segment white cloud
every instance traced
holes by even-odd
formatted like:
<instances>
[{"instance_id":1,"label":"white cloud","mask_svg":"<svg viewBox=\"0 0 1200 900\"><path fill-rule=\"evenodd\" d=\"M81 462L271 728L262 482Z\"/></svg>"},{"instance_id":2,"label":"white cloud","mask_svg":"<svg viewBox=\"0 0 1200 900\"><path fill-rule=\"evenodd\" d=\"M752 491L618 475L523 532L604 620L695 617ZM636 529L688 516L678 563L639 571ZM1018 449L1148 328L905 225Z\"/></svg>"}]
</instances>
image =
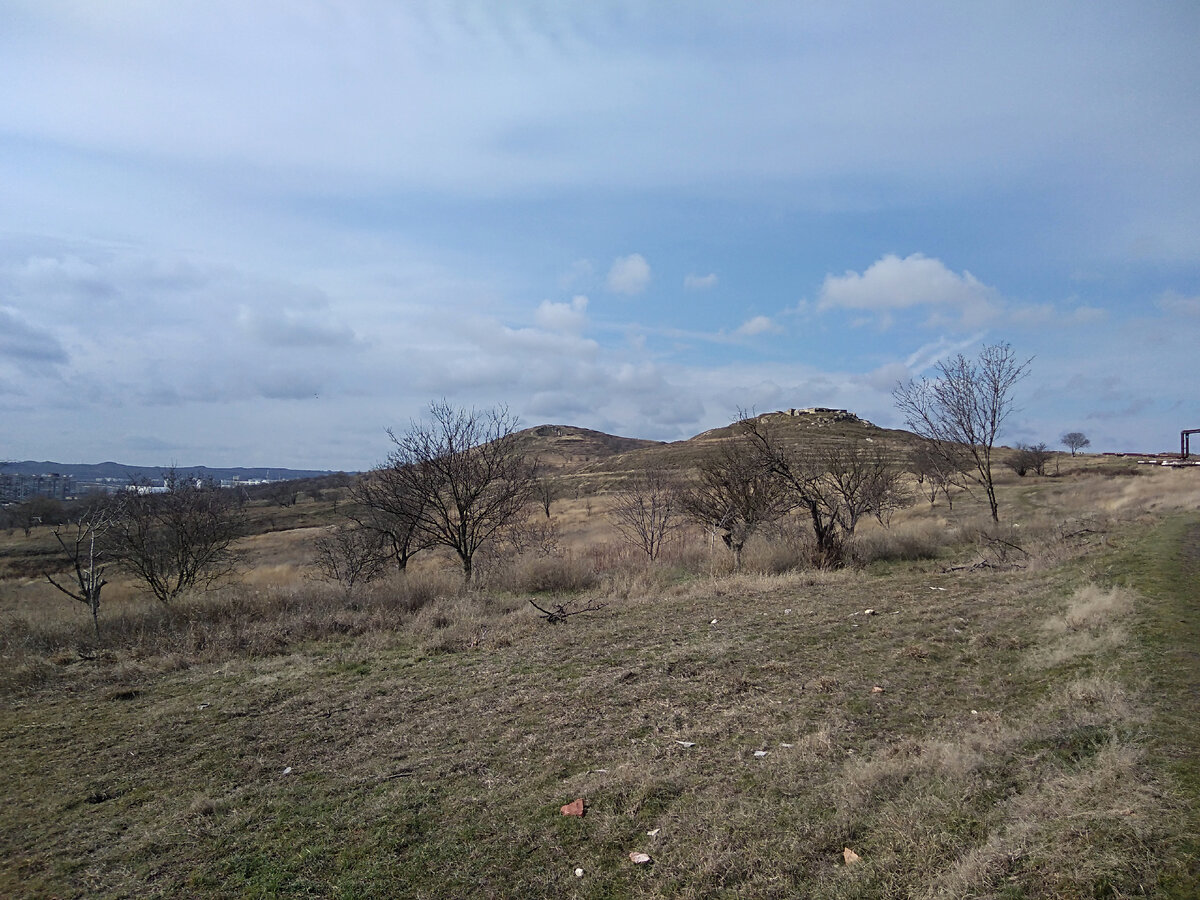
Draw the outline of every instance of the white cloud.
<instances>
[{"instance_id":1,"label":"white cloud","mask_svg":"<svg viewBox=\"0 0 1200 900\"><path fill-rule=\"evenodd\" d=\"M976 327L997 314L999 299L996 291L980 281L967 271L957 273L947 268L940 260L916 253L903 258L893 254L885 255L861 273L850 271L841 276L827 275L820 291L819 309L826 310L835 308L873 311L882 315L886 323L891 311L919 307L933 308L929 324L940 325L960 324L965 327ZM943 310L951 310L953 314L948 316Z\"/></svg>"},{"instance_id":2,"label":"white cloud","mask_svg":"<svg viewBox=\"0 0 1200 900\"><path fill-rule=\"evenodd\" d=\"M933 367L938 361L963 352L983 338L983 333L978 333L959 341L952 341L944 337L932 343L923 345L907 357L904 364L910 372L915 374L923 372Z\"/></svg>"},{"instance_id":3,"label":"white cloud","mask_svg":"<svg viewBox=\"0 0 1200 900\"><path fill-rule=\"evenodd\" d=\"M1163 311L1173 315L1200 316L1200 296L1187 297L1173 291L1166 291L1155 304Z\"/></svg>"},{"instance_id":4,"label":"white cloud","mask_svg":"<svg viewBox=\"0 0 1200 900\"><path fill-rule=\"evenodd\" d=\"M821 291L820 308L825 309L836 307L859 309L898 309L921 305L957 305L987 298L993 292L968 272L957 274L947 268L940 260L916 253L904 258L891 254L885 255L861 274L849 270L842 276L826 275Z\"/></svg>"},{"instance_id":5,"label":"white cloud","mask_svg":"<svg viewBox=\"0 0 1200 900\"><path fill-rule=\"evenodd\" d=\"M759 315L748 320L736 329L737 334L745 336L754 336L766 333L777 333L781 330L772 319L766 316Z\"/></svg>"},{"instance_id":6,"label":"white cloud","mask_svg":"<svg viewBox=\"0 0 1200 900\"><path fill-rule=\"evenodd\" d=\"M715 273L702 276L694 274L688 274L684 280L684 287L688 290L707 290L715 287L718 281L718 277Z\"/></svg>"},{"instance_id":7,"label":"white cloud","mask_svg":"<svg viewBox=\"0 0 1200 900\"><path fill-rule=\"evenodd\" d=\"M535 323L541 328L551 331L577 333L583 330L587 322L587 309L589 301L585 295L577 295L568 303L553 302L548 300L542 302L534 314Z\"/></svg>"},{"instance_id":8,"label":"white cloud","mask_svg":"<svg viewBox=\"0 0 1200 900\"><path fill-rule=\"evenodd\" d=\"M651 269L645 258L640 253L634 253L616 259L609 270L606 283L609 290L615 293L630 295L638 294L645 290L651 278Z\"/></svg>"}]
</instances>

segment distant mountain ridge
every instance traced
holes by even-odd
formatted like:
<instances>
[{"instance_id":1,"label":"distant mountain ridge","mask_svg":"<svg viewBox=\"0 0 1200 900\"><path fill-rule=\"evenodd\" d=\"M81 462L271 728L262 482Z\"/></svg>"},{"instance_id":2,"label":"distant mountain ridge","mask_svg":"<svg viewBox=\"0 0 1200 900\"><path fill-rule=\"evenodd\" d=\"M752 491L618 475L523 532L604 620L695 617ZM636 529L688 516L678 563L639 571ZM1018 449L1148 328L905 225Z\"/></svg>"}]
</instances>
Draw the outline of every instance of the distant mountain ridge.
<instances>
[{"instance_id":1,"label":"distant mountain ridge","mask_svg":"<svg viewBox=\"0 0 1200 900\"><path fill-rule=\"evenodd\" d=\"M132 466L109 461L97 464L72 464L47 461L26 461L7 463L0 467L0 472L27 475L59 474L72 476L77 482L94 482L108 480L127 482L142 479L159 480L169 470L171 466ZM280 467L242 467L212 468L204 466L176 466L178 471L215 480L286 480L323 477L336 472L323 470L297 470Z\"/></svg>"}]
</instances>

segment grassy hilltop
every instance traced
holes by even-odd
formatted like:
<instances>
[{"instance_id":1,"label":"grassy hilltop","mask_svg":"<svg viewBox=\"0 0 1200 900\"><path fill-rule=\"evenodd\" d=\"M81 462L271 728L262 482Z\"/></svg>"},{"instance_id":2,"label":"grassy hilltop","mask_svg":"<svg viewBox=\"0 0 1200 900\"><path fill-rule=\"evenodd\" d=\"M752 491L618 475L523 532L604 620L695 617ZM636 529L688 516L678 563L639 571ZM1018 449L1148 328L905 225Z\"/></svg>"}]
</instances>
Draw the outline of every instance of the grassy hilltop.
<instances>
[{"instance_id":1,"label":"grassy hilltop","mask_svg":"<svg viewBox=\"0 0 1200 900\"><path fill-rule=\"evenodd\" d=\"M106 590L98 644L86 611L53 590L38 573L56 563L49 530L0 535L0 760L9 776L0 817L0 895L16 897L996 897L1195 897L1200 889L1199 709L1200 469L1170 470L1093 457L1056 458L1047 477L1000 475L1001 526L992 527L985 503L960 495L951 508L918 496L885 527L870 521L854 536L850 567L828 573L799 567L804 529L789 524L751 543L744 573L731 574L728 551L698 531L684 532L654 566L622 544L607 515L615 489L646 468L688 469L722 432L665 445L561 426L537 426L520 437L560 489L551 509L552 538L519 554L495 553L480 563L478 586L466 591L451 559L423 553L409 572L347 592L311 578L312 540L341 518L346 500L328 488L288 506L252 501L239 578L213 592L159 607L117 575ZM771 424L796 443L870 442L899 459L912 438L850 417L770 415ZM550 626L527 601L601 608ZM583 818L559 812L578 797L586 802Z\"/></svg>"}]
</instances>

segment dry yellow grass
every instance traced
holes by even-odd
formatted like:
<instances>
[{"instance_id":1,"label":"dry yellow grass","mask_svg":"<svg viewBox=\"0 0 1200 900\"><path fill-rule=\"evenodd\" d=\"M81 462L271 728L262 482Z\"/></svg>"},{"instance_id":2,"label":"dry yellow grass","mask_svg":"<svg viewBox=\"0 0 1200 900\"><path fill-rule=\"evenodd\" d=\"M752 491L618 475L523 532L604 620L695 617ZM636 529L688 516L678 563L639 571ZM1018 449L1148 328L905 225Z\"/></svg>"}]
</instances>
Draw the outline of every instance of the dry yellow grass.
<instances>
[{"instance_id":1,"label":"dry yellow grass","mask_svg":"<svg viewBox=\"0 0 1200 900\"><path fill-rule=\"evenodd\" d=\"M101 612L108 645L94 649L84 613L33 584L6 585L0 690L6 700L0 751L14 788L0 819L0 892L92 896L392 896L1063 897L1119 896L1166 884L1188 865L1176 782L1151 756L1148 737L1157 699L1145 690L1137 622L1148 601L1114 577L1096 554L1127 543L1168 508L1186 508L1199 481L1186 471L1110 477L1085 468L1059 479L1007 479L1002 486L1003 531L994 532L975 501L906 510L890 529L863 527L873 563L842 572L787 571L767 542L745 574L727 575L728 553L693 532L659 565L647 566L615 540L601 498L555 503L564 554L549 562L488 560L484 589L465 592L452 558L427 556L409 573L349 594L304 578L313 530L274 531L245 541L249 568L241 582L165 611L117 588ZM532 579L571 576L551 569L583 564L594 580L581 590L550 591L560 601L605 603L604 611L549 627L525 600ZM944 571L990 553L981 532L1024 548L1003 566ZM588 816L567 822L557 809L578 795L588 798ZM655 862L635 871L627 852L645 849ZM847 845L861 858L852 868L841 862Z\"/></svg>"}]
</instances>

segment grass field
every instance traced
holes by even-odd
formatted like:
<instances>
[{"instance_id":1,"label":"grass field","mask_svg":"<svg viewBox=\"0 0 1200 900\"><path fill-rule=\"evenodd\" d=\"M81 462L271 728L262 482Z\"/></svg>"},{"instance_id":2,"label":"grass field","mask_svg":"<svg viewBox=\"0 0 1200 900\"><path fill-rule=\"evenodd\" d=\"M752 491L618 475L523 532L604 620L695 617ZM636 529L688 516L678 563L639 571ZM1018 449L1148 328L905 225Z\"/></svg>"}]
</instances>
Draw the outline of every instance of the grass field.
<instances>
[{"instance_id":1,"label":"grass field","mask_svg":"<svg viewBox=\"0 0 1200 900\"><path fill-rule=\"evenodd\" d=\"M87 613L15 574L0 582L4 627L0 645L0 758L9 777L0 814L0 895L18 897L1029 897L1200 896L1196 690L1200 689L1200 470L1117 474L1081 463L1055 478L1010 479L1002 487L1003 545L982 536L979 505L913 506L892 525L861 536L860 565L834 573L787 570L778 545L749 552L750 573L735 575L697 539L651 570L611 546L600 498L556 503L565 552L548 565L588 569L578 588L535 598L604 608L553 627L536 616L523 578L494 566L482 588L468 592L434 563L350 595L302 577L313 530L330 519L316 507L247 541L248 565L241 582L163 611L117 583L102 614L103 645L89 638ZM585 816L565 817L559 807L583 797Z\"/></svg>"}]
</instances>

